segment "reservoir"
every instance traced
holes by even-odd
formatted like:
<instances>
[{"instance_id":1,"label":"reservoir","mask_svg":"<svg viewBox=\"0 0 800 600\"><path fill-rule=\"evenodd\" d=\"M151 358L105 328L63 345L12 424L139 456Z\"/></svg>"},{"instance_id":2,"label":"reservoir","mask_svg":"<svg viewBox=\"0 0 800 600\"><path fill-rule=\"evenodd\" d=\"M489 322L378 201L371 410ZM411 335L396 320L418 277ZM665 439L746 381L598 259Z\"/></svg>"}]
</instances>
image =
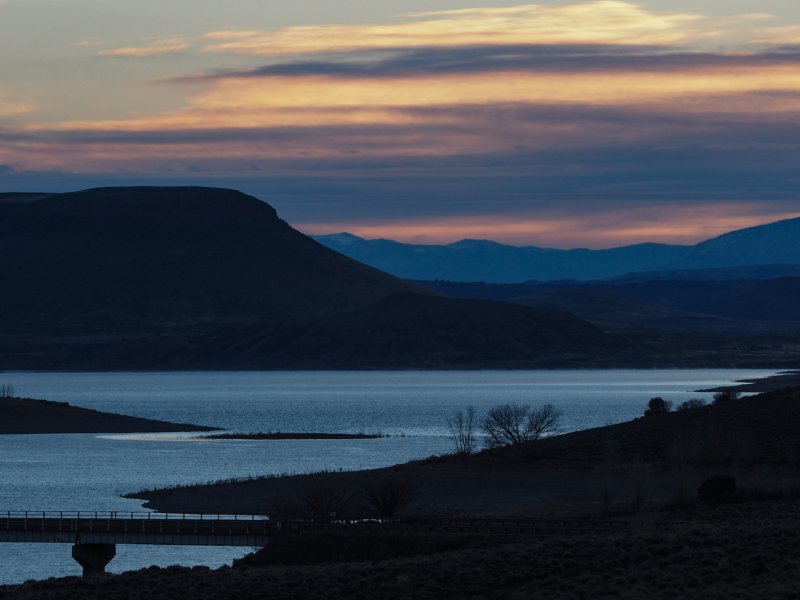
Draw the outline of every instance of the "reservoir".
<instances>
[{"instance_id":1,"label":"reservoir","mask_svg":"<svg viewBox=\"0 0 800 600\"><path fill-rule=\"evenodd\" d=\"M329 470L374 468L451 451L446 420L455 411L474 405L479 416L496 403L554 404L564 412L563 432L606 425L641 416L650 398L660 396L677 404L691 398L711 399L697 390L774 374L775 370L577 370L573 371L428 371L288 372L0 373L0 384L13 384L17 396L69 402L78 406L148 418L213 426L236 432L274 432L381 433L384 438L359 440L293 440L271 441L202 440L201 434L63 435L0 435L0 510L141 511L141 502L119 497L138 489L256 476ZM80 567L71 560L69 544L0 544L0 584L80 574ZM243 554L243 549L181 547L120 546L108 570L114 572L171 564L220 566ZM270 511L266 498L264 512Z\"/></svg>"}]
</instances>

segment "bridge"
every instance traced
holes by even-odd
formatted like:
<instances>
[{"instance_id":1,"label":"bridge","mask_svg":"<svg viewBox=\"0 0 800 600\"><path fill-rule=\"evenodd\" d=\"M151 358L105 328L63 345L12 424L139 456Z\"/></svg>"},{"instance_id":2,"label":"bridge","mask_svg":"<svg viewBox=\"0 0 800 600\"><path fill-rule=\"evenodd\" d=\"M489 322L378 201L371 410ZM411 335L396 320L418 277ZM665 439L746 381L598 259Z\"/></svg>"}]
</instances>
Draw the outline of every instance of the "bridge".
<instances>
[{"instance_id":1,"label":"bridge","mask_svg":"<svg viewBox=\"0 0 800 600\"><path fill-rule=\"evenodd\" d=\"M293 520L273 520L263 515L222 515L139 512L110 512L0 511L0 542L35 543L72 543L72 556L82 566L85 577L104 573L106 565L116 556L116 544L181 545L265 547L271 537L285 533L306 534L328 531L356 534L375 532L395 532L400 533L541 536L613 533L628 530L629 522L604 519L515 520L501 519L427 519L421 520L349 519L338 520L334 517L324 522Z\"/></svg>"},{"instance_id":2,"label":"bridge","mask_svg":"<svg viewBox=\"0 0 800 600\"><path fill-rule=\"evenodd\" d=\"M83 568L84 577L102 573L116 554L116 544L183 545L262 547L268 543L268 538L281 526L264 516L250 515L196 515L119 512L58 512L8 511L0 514L0 542L37 543L73 543L72 556Z\"/></svg>"}]
</instances>

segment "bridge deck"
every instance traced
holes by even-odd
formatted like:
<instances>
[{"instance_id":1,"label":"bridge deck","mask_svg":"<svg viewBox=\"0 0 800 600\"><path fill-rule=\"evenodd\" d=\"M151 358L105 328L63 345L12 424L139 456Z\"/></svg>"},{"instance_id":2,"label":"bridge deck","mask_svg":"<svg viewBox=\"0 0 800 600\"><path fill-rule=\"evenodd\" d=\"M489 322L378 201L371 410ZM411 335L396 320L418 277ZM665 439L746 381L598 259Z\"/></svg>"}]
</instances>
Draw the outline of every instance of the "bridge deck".
<instances>
[{"instance_id":1,"label":"bridge deck","mask_svg":"<svg viewBox=\"0 0 800 600\"><path fill-rule=\"evenodd\" d=\"M265 546L269 536L275 534L276 524L263 517L256 516L190 515L160 515L156 513L83 512L79 513L55 512L8 512L0 515L0 542L59 543L192 545L215 546Z\"/></svg>"},{"instance_id":2,"label":"bridge deck","mask_svg":"<svg viewBox=\"0 0 800 600\"><path fill-rule=\"evenodd\" d=\"M406 521L369 519L343 520L321 523L305 521L274 521L265 516L247 515L192 515L149 513L107 512L0 512L0 542L119 544L197 545L212 546L266 546L270 537L286 532L305 534L323 531L337 531L345 533L396 532L426 534L456 534L540 536L620 532L629 528L626 521L570 519L564 520L441 519L411 520Z\"/></svg>"}]
</instances>

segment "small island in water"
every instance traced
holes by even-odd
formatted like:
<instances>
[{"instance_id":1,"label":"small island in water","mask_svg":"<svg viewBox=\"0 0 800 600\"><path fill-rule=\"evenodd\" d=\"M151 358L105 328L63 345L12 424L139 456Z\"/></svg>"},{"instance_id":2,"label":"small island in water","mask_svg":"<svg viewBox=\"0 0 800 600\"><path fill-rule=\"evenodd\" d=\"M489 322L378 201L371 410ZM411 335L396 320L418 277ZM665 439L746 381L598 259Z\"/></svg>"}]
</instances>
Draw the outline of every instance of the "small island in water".
<instances>
[{"instance_id":1,"label":"small island in water","mask_svg":"<svg viewBox=\"0 0 800 600\"><path fill-rule=\"evenodd\" d=\"M388 437L388 435L379 433L332 433L298 432L262 432L258 433L220 433L202 436L200 439L223 440L351 440L374 439Z\"/></svg>"},{"instance_id":2,"label":"small island in water","mask_svg":"<svg viewBox=\"0 0 800 600\"><path fill-rule=\"evenodd\" d=\"M181 424L98 411L70 405L70 403L11 397L1 397L0 402L0 434L55 434L78 433L152 433L214 431L218 428L187 424Z\"/></svg>"}]
</instances>

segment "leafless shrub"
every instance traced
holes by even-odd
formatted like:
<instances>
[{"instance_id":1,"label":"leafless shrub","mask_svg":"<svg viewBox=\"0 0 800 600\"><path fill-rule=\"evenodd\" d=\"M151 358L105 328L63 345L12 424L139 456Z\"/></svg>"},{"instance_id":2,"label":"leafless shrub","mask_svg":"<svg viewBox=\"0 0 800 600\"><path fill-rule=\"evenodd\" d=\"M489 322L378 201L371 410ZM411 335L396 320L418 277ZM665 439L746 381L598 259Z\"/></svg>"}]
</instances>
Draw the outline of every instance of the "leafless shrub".
<instances>
[{"instance_id":1,"label":"leafless shrub","mask_svg":"<svg viewBox=\"0 0 800 600\"><path fill-rule=\"evenodd\" d=\"M531 408L528 419L528 431L532 440L538 440L543 436L552 434L557 432L560 427L561 420L563 416L563 412L550 403L538 408Z\"/></svg>"},{"instance_id":2,"label":"leafless shrub","mask_svg":"<svg viewBox=\"0 0 800 600\"><path fill-rule=\"evenodd\" d=\"M552 404L547 404L538 408L513 404L497 405L490 410L482 423L482 429L486 436L486 446L492 448L514 446L537 440L543 436L554 433L559 429L563 413Z\"/></svg>"},{"instance_id":3,"label":"leafless shrub","mask_svg":"<svg viewBox=\"0 0 800 600\"><path fill-rule=\"evenodd\" d=\"M454 444L455 454L465 457L474 454L477 449L477 441L475 435L475 425L476 412L474 406L470 406L464 411L459 411L447 420L448 427Z\"/></svg>"},{"instance_id":4,"label":"leafless shrub","mask_svg":"<svg viewBox=\"0 0 800 600\"><path fill-rule=\"evenodd\" d=\"M364 484L365 507L371 514L383 518L391 518L395 516L413 500L413 491L406 481L394 478L390 478L377 481L372 481Z\"/></svg>"},{"instance_id":5,"label":"leafless shrub","mask_svg":"<svg viewBox=\"0 0 800 600\"><path fill-rule=\"evenodd\" d=\"M7 384L2 384L0 387L0 398L8 399L15 397L15 389L13 385Z\"/></svg>"}]
</instances>

